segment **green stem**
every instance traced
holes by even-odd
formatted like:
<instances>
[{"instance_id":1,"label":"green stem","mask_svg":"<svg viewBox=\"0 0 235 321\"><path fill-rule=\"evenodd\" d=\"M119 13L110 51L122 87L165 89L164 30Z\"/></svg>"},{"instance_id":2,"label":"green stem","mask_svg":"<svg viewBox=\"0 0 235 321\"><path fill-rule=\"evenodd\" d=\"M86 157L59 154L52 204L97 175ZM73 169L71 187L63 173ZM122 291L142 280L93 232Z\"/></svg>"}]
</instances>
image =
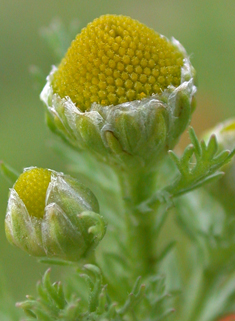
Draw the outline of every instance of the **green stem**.
<instances>
[{"instance_id":1,"label":"green stem","mask_svg":"<svg viewBox=\"0 0 235 321\"><path fill-rule=\"evenodd\" d=\"M155 173L145 168L134 167L119 173L119 177L122 193L125 209L125 216L127 239L126 238L127 247L130 253L129 260L132 267L131 272L134 280L139 276L143 277L153 273L155 266L156 259L155 248L155 240L153 236L155 214L153 211L145 212L141 212L138 207L138 205L149 198L154 193L155 179Z\"/></svg>"}]
</instances>

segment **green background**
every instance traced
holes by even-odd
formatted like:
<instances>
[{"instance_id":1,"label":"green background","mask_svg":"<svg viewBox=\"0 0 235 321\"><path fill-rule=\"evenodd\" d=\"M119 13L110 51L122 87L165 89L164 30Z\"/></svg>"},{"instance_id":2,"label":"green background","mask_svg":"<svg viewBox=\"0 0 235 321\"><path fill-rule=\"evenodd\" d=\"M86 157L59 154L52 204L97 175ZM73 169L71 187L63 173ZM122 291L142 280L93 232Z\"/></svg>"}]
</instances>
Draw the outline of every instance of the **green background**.
<instances>
[{"instance_id":1,"label":"green background","mask_svg":"<svg viewBox=\"0 0 235 321\"><path fill-rule=\"evenodd\" d=\"M128 15L136 19L168 37L173 36L182 43L191 57L192 62L197 71L199 84L197 97L198 105L194 117L193 123L198 133L212 126L218 121L234 115L234 104L233 97L234 93L235 51L235 1L205 0L192 1L182 0L131 0L121 1L105 0L67 1L57 0L0 0L0 158L19 171L24 167L33 166L47 167L60 171L65 171L65 166L59 158L50 148L50 143L54 137L45 126L43 106L39 99L39 91L34 89L33 82L29 69L31 65L39 65L47 75L55 60L40 35L40 28L48 26L56 16L67 26L72 19L78 19L82 27L100 15L110 13ZM35 282L40 278L45 267L37 263L35 259L8 244L5 238L4 229L4 218L6 209L9 184L0 176L0 268L5 276L11 293L15 300L23 300L25 293L34 293ZM189 140L185 135L184 144Z\"/></svg>"}]
</instances>

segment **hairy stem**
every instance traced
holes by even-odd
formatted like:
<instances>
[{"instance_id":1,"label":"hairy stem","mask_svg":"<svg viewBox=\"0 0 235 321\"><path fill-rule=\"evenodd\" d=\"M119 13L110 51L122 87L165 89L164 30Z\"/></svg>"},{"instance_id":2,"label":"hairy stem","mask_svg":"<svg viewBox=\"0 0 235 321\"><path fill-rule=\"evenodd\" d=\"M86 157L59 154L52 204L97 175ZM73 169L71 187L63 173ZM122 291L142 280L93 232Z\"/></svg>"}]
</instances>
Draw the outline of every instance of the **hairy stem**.
<instances>
[{"instance_id":1,"label":"hairy stem","mask_svg":"<svg viewBox=\"0 0 235 321\"><path fill-rule=\"evenodd\" d=\"M127 236L126 239L127 247L129 250L129 260L132 267L132 272L131 273L134 279L139 276L145 276L150 274L154 271L156 259L155 250L155 240L153 235L155 214L153 211L145 212L141 212L138 206L140 203L148 199L154 191L155 181L155 173L145 168L134 167L119 173L119 177L122 193L125 209L126 232Z\"/></svg>"}]
</instances>

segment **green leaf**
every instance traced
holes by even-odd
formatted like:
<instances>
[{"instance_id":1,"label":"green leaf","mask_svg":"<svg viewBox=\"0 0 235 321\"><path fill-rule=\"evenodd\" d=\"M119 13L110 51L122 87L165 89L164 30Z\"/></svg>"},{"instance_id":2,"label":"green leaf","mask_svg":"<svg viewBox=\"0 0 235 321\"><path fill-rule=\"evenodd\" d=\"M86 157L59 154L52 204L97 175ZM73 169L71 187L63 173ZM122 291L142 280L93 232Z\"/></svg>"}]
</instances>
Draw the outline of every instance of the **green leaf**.
<instances>
[{"instance_id":1,"label":"green leaf","mask_svg":"<svg viewBox=\"0 0 235 321\"><path fill-rule=\"evenodd\" d=\"M117 311L119 315L124 315L128 312L127 311L131 309L136 305L143 299L145 291L145 285L141 283L141 277L138 277L134 285L132 290L123 306Z\"/></svg>"},{"instance_id":2,"label":"green leaf","mask_svg":"<svg viewBox=\"0 0 235 321\"><path fill-rule=\"evenodd\" d=\"M48 269L44 275L43 280L43 284L45 288L49 294L51 298L59 309L63 309L65 307L66 303L63 290L61 287L59 293L56 284L56 283L52 285L50 279L50 275L51 269Z\"/></svg>"},{"instance_id":3,"label":"green leaf","mask_svg":"<svg viewBox=\"0 0 235 321\"><path fill-rule=\"evenodd\" d=\"M27 316L26 320L35 320L46 321L50 320L73 321L77 320L86 321L96 321L100 320L113 321L136 320L135 313L137 316L140 312L141 320L146 321L157 321L165 319L172 311L165 302L168 296L165 290L165 281L160 277L148 278L144 284L139 276L125 300L120 304L112 300L108 293L108 285L102 285L103 276L100 270L97 266L90 264L84 265L85 273L81 275L86 281L88 288L88 295L81 299L80 291L84 291L83 287L70 290L63 286L58 282L52 284L50 278L50 269L46 271L41 282L38 285L38 299L31 296L26 296L27 300L23 302L17 303L17 307L22 308ZM148 317L151 310L151 318ZM71 295L71 290L74 293Z\"/></svg>"},{"instance_id":4,"label":"green leaf","mask_svg":"<svg viewBox=\"0 0 235 321\"><path fill-rule=\"evenodd\" d=\"M145 301L148 307L148 317L144 318L144 320L148 320L157 321L168 319L168 316L172 314L174 311L174 309L170 307L171 294L170 296L168 292L167 293L166 286L166 280L164 276L160 275L154 275L149 277L146 281Z\"/></svg>"},{"instance_id":5,"label":"green leaf","mask_svg":"<svg viewBox=\"0 0 235 321\"><path fill-rule=\"evenodd\" d=\"M173 205L172 198L189 192L203 185L223 176L223 172L217 171L231 160L235 153L235 149L231 151L227 150L220 152L219 151L217 140L215 135L211 135L207 145L203 139L200 143L192 127L189 127L189 135L192 143L186 147L181 157L178 157L173 151L169 151L169 156L177 168L178 172L173 180L173 183L171 183L156 193L149 199L139 205L139 208L151 209L156 203L168 203L169 208Z\"/></svg>"},{"instance_id":6,"label":"green leaf","mask_svg":"<svg viewBox=\"0 0 235 321\"><path fill-rule=\"evenodd\" d=\"M215 179L220 178L223 174L220 172L215 172L220 168L230 161L235 153L235 149L231 152L227 150L223 151L219 153L217 140L215 135L211 135L211 136L207 144L203 141L199 142L193 129L194 128L189 128L189 133L192 143L188 146L186 148L182 156L178 158L173 151L170 151L169 155L174 162L177 168L179 173L175 178L174 183L170 185L165 188L172 196L178 196L186 193L198 187ZM194 160L192 157L194 154Z\"/></svg>"}]
</instances>

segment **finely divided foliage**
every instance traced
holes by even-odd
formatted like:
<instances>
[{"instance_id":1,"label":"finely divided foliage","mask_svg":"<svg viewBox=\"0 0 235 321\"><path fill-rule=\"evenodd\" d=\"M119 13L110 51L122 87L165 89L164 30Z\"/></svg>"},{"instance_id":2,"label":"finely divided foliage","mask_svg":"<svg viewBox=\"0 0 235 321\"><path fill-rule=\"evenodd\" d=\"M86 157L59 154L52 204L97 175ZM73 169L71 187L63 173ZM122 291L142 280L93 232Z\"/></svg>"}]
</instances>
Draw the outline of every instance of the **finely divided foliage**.
<instances>
[{"instance_id":1,"label":"finely divided foliage","mask_svg":"<svg viewBox=\"0 0 235 321\"><path fill-rule=\"evenodd\" d=\"M205 183L211 182L213 180L219 178L224 174L220 171L217 171L223 166L229 162L235 153L235 149L232 151L226 150L219 152L217 140L215 135L211 135L207 145L203 139L201 142L199 142L192 127L189 129L189 133L192 143L186 147L181 157L177 157L177 155L172 151L169 152L170 157L174 162L178 169L179 173L176 178L174 183L170 186L165 188L172 196L177 196L188 192L194 189L199 187Z\"/></svg>"},{"instance_id":2,"label":"finely divided foliage","mask_svg":"<svg viewBox=\"0 0 235 321\"><path fill-rule=\"evenodd\" d=\"M38 299L31 296L27 296L27 300L23 302L17 303L17 306L23 309L28 316L28 320L33 320L37 319L42 321L57 320L71 321L78 320L114 320L119 321L129 319L131 315L137 314L136 309L141 301L146 300L150 314L150 318L143 315L141 320L150 320L159 321L172 312L172 310L160 312L163 309L162 305L167 298L164 285L164 279L160 277L156 277L148 280L148 286L144 285L139 277L136 281L131 291L122 305L112 301L108 294L107 285L103 285L102 275L98 267L90 264L84 266L85 272L79 275L84 279L88 289L88 294L87 301L84 303L76 292L68 299L61 282L52 283L50 279L50 268L46 271L41 282L37 284ZM155 312L159 310L160 313Z\"/></svg>"},{"instance_id":3,"label":"finely divided foliage","mask_svg":"<svg viewBox=\"0 0 235 321\"><path fill-rule=\"evenodd\" d=\"M173 198L187 193L203 185L219 178L225 174L219 170L229 162L230 162L235 153L235 149L219 151L217 140L215 135L211 135L207 143L203 139L199 142L194 130L190 126L189 131L191 142L185 149L181 156L177 156L175 152L171 150L169 152L169 156L177 168L177 172L171 183L162 189L161 189L149 199L138 205L142 210L149 211L152 206L159 202L167 202L169 206L173 205L172 200Z\"/></svg>"}]
</instances>

